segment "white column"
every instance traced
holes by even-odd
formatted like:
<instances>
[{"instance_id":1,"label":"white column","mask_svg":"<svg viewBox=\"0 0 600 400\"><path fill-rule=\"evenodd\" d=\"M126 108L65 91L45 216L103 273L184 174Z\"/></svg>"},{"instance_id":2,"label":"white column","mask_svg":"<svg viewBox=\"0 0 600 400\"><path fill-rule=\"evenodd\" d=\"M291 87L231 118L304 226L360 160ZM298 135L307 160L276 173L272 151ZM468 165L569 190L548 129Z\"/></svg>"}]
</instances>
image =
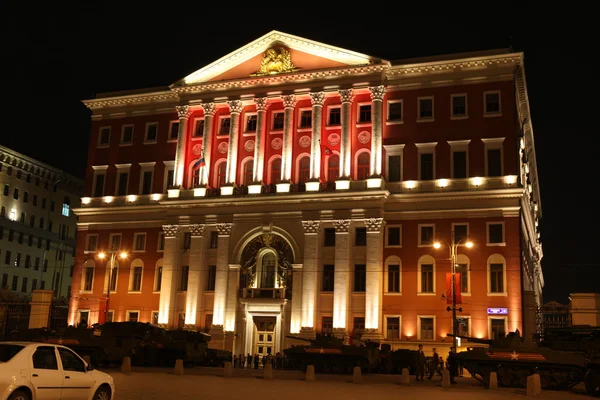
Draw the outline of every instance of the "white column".
<instances>
[{"instance_id":1,"label":"white column","mask_svg":"<svg viewBox=\"0 0 600 400\"><path fill-rule=\"evenodd\" d=\"M175 306L175 295L177 288L178 255L179 244L178 243L178 238L180 235L180 227L177 225L163 225L163 229L165 237L165 243L163 257L163 261L161 287L159 302L159 324L166 327L170 328L172 324Z\"/></svg>"},{"instance_id":2,"label":"white column","mask_svg":"<svg viewBox=\"0 0 600 400\"><path fill-rule=\"evenodd\" d=\"M340 176L339 181L350 180L351 162L351 134L352 122L351 117L352 111L353 93L352 89L339 90L342 104L341 109L341 133L340 156ZM346 182L339 185L336 182L336 188L348 188Z\"/></svg>"},{"instance_id":3,"label":"white column","mask_svg":"<svg viewBox=\"0 0 600 400\"><path fill-rule=\"evenodd\" d=\"M313 92L315 93L310 93L312 105L312 129L311 150L310 179L318 182L320 177L321 167L321 153L320 142L322 134L322 122L323 106L325 99L325 92Z\"/></svg>"},{"instance_id":4,"label":"white column","mask_svg":"<svg viewBox=\"0 0 600 400\"><path fill-rule=\"evenodd\" d=\"M236 332L236 322L238 298L240 264L230 264L228 272L228 284L224 330L227 332Z\"/></svg>"},{"instance_id":5,"label":"white column","mask_svg":"<svg viewBox=\"0 0 600 400\"><path fill-rule=\"evenodd\" d=\"M225 320L226 300L227 296L229 264L229 239L233 224L231 223L217 223L218 235L217 262L214 297L213 324L213 329L219 330L223 332Z\"/></svg>"},{"instance_id":6,"label":"white column","mask_svg":"<svg viewBox=\"0 0 600 400\"><path fill-rule=\"evenodd\" d=\"M372 129L371 146L370 169L370 178L380 178L382 170L382 152L383 148L382 143L382 128L383 120L382 116L383 100L386 91L384 86L377 86L375 87L368 87L371 93L372 105Z\"/></svg>"},{"instance_id":7,"label":"white column","mask_svg":"<svg viewBox=\"0 0 600 400\"><path fill-rule=\"evenodd\" d=\"M183 185L185 166L185 159L187 136L187 123L188 119L191 114L191 111L187 105L182 106L176 106L179 119L178 135L175 159L175 165L173 178L174 180L171 184L176 187L181 189Z\"/></svg>"},{"instance_id":8,"label":"white column","mask_svg":"<svg viewBox=\"0 0 600 400\"><path fill-rule=\"evenodd\" d=\"M346 332L346 325L348 313L348 300L351 277L350 272L350 253L349 232L351 225L351 220L346 219L340 220L333 220L336 231L335 242L335 263L334 272L333 325L334 330L337 330L336 335L340 335Z\"/></svg>"},{"instance_id":9,"label":"white column","mask_svg":"<svg viewBox=\"0 0 600 400\"><path fill-rule=\"evenodd\" d=\"M315 337L315 314L317 302L317 287L319 264L319 241L320 221L316 220L302 221L304 232L304 263L302 273L302 320L301 331L304 337Z\"/></svg>"},{"instance_id":10,"label":"white column","mask_svg":"<svg viewBox=\"0 0 600 400\"><path fill-rule=\"evenodd\" d=\"M201 306L201 301L202 297L205 266L205 256L206 252L204 236L205 234L205 225L195 224L189 227L191 235L191 247L189 253L189 265L188 286L186 296L185 321L185 328L195 330L197 323L197 311Z\"/></svg>"},{"instance_id":11,"label":"white column","mask_svg":"<svg viewBox=\"0 0 600 400\"><path fill-rule=\"evenodd\" d=\"M257 112L257 124L255 141L253 173L253 182L262 185L262 181L264 174L264 149L263 140L266 133L266 114L269 106L267 97L255 98L254 100L256 104Z\"/></svg>"},{"instance_id":12,"label":"white column","mask_svg":"<svg viewBox=\"0 0 600 400\"><path fill-rule=\"evenodd\" d=\"M227 103L230 109L231 119L229 138L229 143L227 161L227 165L226 182L227 186L235 186L236 181L238 154L239 128L239 124L240 114L243 108L243 103L237 99L233 101L228 101ZM221 194L233 194L231 193L223 193L223 189Z\"/></svg>"},{"instance_id":13,"label":"white column","mask_svg":"<svg viewBox=\"0 0 600 400\"><path fill-rule=\"evenodd\" d=\"M209 181L209 176L211 164L212 148L212 136L214 115L215 115L217 108L214 103L206 103L202 105L204 112L203 142L203 154L205 161L205 166L200 168L203 168L203 172L201 178L201 185L208 185Z\"/></svg>"},{"instance_id":14,"label":"white column","mask_svg":"<svg viewBox=\"0 0 600 400\"><path fill-rule=\"evenodd\" d=\"M369 218L364 220L367 230L366 269L365 317L365 335L373 339L382 339L381 327L382 293L383 271L382 259L383 245L383 235L382 228L384 224L383 218Z\"/></svg>"},{"instance_id":15,"label":"white column","mask_svg":"<svg viewBox=\"0 0 600 400\"><path fill-rule=\"evenodd\" d=\"M302 309L303 297L303 264L292 264L293 272L292 298L290 322L290 334L297 334L301 331L303 308ZM286 291L290 290L289 286Z\"/></svg>"},{"instance_id":16,"label":"white column","mask_svg":"<svg viewBox=\"0 0 600 400\"><path fill-rule=\"evenodd\" d=\"M284 105L284 129L283 138L281 179L283 183L287 184L287 190L281 190L284 191L289 191L289 184L291 180L292 159L293 143L293 117L295 105L296 103L294 95L286 95L282 97Z\"/></svg>"}]
</instances>

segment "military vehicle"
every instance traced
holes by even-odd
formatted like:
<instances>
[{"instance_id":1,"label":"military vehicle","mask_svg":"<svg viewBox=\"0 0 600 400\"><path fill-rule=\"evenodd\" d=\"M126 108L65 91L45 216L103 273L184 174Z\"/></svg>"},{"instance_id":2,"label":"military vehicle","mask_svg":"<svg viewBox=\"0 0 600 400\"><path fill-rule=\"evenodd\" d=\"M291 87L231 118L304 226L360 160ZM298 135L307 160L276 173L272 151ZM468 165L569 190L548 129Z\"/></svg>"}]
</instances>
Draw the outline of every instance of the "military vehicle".
<instances>
[{"instance_id":1,"label":"military vehicle","mask_svg":"<svg viewBox=\"0 0 600 400\"><path fill-rule=\"evenodd\" d=\"M317 335L315 339L307 339L294 336L288 336L286 337L310 343L306 345L295 345L289 348L283 350L292 368L298 368L305 372L308 365L314 365L315 372L334 373L352 373L355 366L360 367L362 372L378 372L379 368L379 344L370 342L366 342L361 346L345 345L341 339L328 335Z\"/></svg>"},{"instance_id":2,"label":"military vehicle","mask_svg":"<svg viewBox=\"0 0 600 400\"><path fill-rule=\"evenodd\" d=\"M549 347L542 347L532 343L523 342L518 330L509 334L504 337L492 340L480 339L464 336L456 336L474 343L487 344L488 348L470 348L466 351L458 352L455 356L459 363L476 379L487 386L489 382L491 372L496 372L499 386L508 387L526 387L527 377L535 373L540 375L542 389L565 390L583 381L586 371L586 357L583 352L573 351L555 350Z\"/></svg>"},{"instance_id":3,"label":"military vehicle","mask_svg":"<svg viewBox=\"0 0 600 400\"><path fill-rule=\"evenodd\" d=\"M391 345L382 343L379 354L380 364L379 372L389 374L400 374L404 368L408 368L410 374L415 374L417 365L417 356L418 352L415 350L403 349L391 350Z\"/></svg>"}]
</instances>

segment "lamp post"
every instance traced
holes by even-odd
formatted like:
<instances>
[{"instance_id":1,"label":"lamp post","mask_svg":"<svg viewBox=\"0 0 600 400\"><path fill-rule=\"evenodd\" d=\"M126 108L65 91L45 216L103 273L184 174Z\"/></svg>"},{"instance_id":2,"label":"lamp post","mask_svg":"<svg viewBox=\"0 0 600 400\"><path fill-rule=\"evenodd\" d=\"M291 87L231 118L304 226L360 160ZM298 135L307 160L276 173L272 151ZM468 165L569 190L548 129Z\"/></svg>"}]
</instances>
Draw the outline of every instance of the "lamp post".
<instances>
[{"instance_id":1,"label":"lamp post","mask_svg":"<svg viewBox=\"0 0 600 400\"><path fill-rule=\"evenodd\" d=\"M451 295L452 305L451 309L452 313L452 325L453 343L454 351L457 352L457 343L458 327L457 318L456 295L455 284L457 249L462 242L468 248L472 248L474 243L467 239L462 239L457 242L455 240L455 233L452 229L451 238L451 243L444 241L448 246L450 251L451 269ZM442 247L441 243L436 241L434 244L434 248L438 249Z\"/></svg>"},{"instance_id":2,"label":"lamp post","mask_svg":"<svg viewBox=\"0 0 600 400\"><path fill-rule=\"evenodd\" d=\"M104 322L108 322L109 302L112 282L111 282L115 260L118 253L120 258L125 259L128 253L119 251L112 250L109 252L110 256L110 264L108 278L107 292L105 309ZM105 259L107 255L107 252L102 252L97 255L101 259Z\"/></svg>"}]
</instances>

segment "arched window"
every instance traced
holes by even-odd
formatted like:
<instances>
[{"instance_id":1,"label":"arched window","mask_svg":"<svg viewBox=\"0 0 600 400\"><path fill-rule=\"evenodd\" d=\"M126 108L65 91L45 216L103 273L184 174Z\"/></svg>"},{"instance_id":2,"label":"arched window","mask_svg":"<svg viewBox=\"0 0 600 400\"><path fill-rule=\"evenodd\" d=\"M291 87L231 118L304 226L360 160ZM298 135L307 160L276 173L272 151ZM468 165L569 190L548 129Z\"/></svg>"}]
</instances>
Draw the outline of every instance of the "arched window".
<instances>
[{"instance_id":1,"label":"arched window","mask_svg":"<svg viewBox=\"0 0 600 400\"><path fill-rule=\"evenodd\" d=\"M503 256L499 254L494 254L489 257L487 262L488 280L488 295L507 295L506 278L506 262Z\"/></svg>"},{"instance_id":2,"label":"arched window","mask_svg":"<svg viewBox=\"0 0 600 400\"><path fill-rule=\"evenodd\" d=\"M142 288L143 270L144 263L141 259L136 259L131 262L130 268L129 285L129 292L141 292Z\"/></svg>"},{"instance_id":3,"label":"arched window","mask_svg":"<svg viewBox=\"0 0 600 400\"><path fill-rule=\"evenodd\" d=\"M242 179L243 185L244 185L248 186L251 182L252 184L253 176L253 171L254 161L251 159L244 163L243 174L243 181Z\"/></svg>"},{"instance_id":4,"label":"arched window","mask_svg":"<svg viewBox=\"0 0 600 400\"><path fill-rule=\"evenodd\" d=\"M260 281L260 288L275 288L276 272L277 263L275 254L268 252L263 255L261 260L260 275L259 277Z\"/></svg>"},{"instance_id":5,"label":"arched window","mask_svg":"<svg viewBox=\"0 0 600 400\"><path fill-rule=\"evenodd\" d=\"M119 263L116 259L111 269L111 261L109 257L106 262L105 282L104 285L104 293L107 293L108 288L110 283L110 290L112 293L116 292L118 282L119 270ZM110 277L109 275L110 272Z\"/></svg>"},{"instance_id":6,"label":"arched window","mask_svg":"<svg viewBox=\"0 0 600 400\"><path fill-rule=\"evenodd\" d=\"M401 287L402 282L401 281L401 261L399 257L395 256L390 256L385 260L384 269L385 267L384 284L384 289L386 293L395 293L399 294L402 292Z\"/></svg>"},{"instance_id":7,"label":"arched window","mask_svg":"<svg viewBox=\"0 0 600 400\"><path fill-rule=\"evenodd\" d=\"M80 290L84 292L92 292L93 288L95 267L95 263L93 259L89 259L85 261L82 269Z\"/></svg>"},{"instance_id":8,"label":"arched window","mask_svg":"<svg viewBox=\"0 0 600 400\"><path fill-rule=\"evenodd\" d=\"M310 178L310 157L308 156L304 156L299 160L299 164L298 183L306 183Z\"/></svg>"},{"instance_id":9,"label":"arched window","mask_svg":"<svg viewBox=\"0 0 600 400\"><path fill-rule=\"evenodd\" d=\"M357 180L364 180L368 178L370 170L370 155L368 152L364 152L358 155L357 164Z\"/></svg>"},{"instance_id":10,"label":"arched window","mask_svg":"<svg viewBox=\"0 0 600 400\"><path fill-rule=\"evenodd\" d=\"M435 276L436 272L435 267L435 261L433 257L428 255L424 255L419 258L418 263L418 294L424 294L435 295L436 291L436 287Z\"/></svg>"},{"instance_id":11,"label":"arched window","mask_svg":"<svg viewBox=\"0 0 600 400\"><path fill-rule=\"evenodd\" d=\"M217 170L217 174L216 187L220 188L221 186L225 185L226 181L227 162L226 161L222 161L218 166Z\"/></svg>"},{"instance_id":12,"label":"arched window","mask_svg":"<svg viewBox=\"0 0 600 400\"><path fill-rule=\"evenodd\" d=\"M279 183L281 179L281 158L277 158L272 161L271 166L271 170L270 183L273 184Z\"/></svg>"},{"instance_id":13,"label":"arched window","mask_svg":"<svg viewBox=\"0 0 600 400\"><path fill-rule=\"evenodd\" d=\"M160 292L161 290L162 280L163 260L162 258L157 261L155 268L154 285L154 292Z\"/></svg>"},{"instance_id":14,"label":"arched window","mask_svg":"<svg viewBox=\"0 0 600 400\"><path fill-rule=\"evenodd\" d=\"M466 255L462 254L457 254L456 274L460 276L460 285L462 294L470 294L470 260Z\"/></svg>"},{"instance_id":15,"label":"arched window","mask_svg":"<svg viewBox=\"0 0 600 400\"><path fill-rule=\"evenodd\" d=\"M334 182L339 176L339 155L335 154L329 157L327 167L328 167L327 180L330 182Z\"/></svg>"},{"instance_id":16,"label":"arched window","mask_svg":"<svg viewBox=\"0 0 600 400\"><path fill-rule=\"evenodd\" d=\"M192 187L196 187L200 186L201 169L202 171L203 167L202 167L198 168L192 168Z\"/></svg>"}]
</instances>

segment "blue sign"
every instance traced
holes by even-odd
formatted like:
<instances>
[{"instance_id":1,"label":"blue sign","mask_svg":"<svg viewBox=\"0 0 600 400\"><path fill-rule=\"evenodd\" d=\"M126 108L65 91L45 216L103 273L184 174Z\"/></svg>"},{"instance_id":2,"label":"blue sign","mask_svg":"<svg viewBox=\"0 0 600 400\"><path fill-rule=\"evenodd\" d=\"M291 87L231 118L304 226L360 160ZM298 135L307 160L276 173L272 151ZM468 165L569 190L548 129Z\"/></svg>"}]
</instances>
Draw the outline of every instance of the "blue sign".
<instances>
[{"instance_id":1,"label":"blue sign","mask_svg":"<svg viewBox=\"0 0 600 400\"><path fill-rule=\"evenodd\" d=\"M508 313L508 309L506 308L487 308L487 314L490 315L507 315Z\"/></svg>"}]
</instances>

